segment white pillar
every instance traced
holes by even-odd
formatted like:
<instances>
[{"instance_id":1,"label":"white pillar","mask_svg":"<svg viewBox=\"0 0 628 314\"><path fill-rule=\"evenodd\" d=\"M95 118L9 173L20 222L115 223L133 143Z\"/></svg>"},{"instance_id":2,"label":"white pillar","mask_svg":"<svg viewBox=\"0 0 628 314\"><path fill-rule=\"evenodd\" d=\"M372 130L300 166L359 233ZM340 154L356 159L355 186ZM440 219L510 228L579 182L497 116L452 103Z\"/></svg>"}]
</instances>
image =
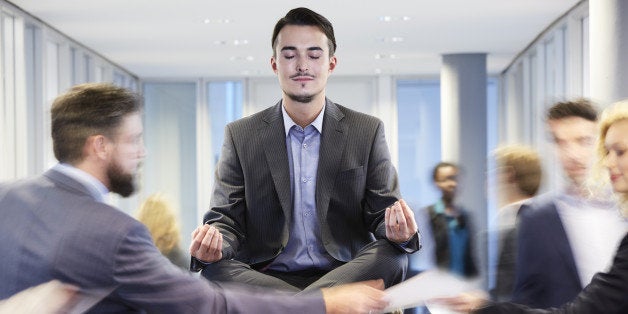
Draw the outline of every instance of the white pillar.
<instances>
[{"instance_id":1,"label":"white pillar","mask_svg":"<svg viewBox=\"0 0 628 314\"><path fill-rule=\"evenodd\" d=\"M591 98L605 106L611 103L628 97L628 30L628 1L622 0L597 0L589 1L590 49L590 92Z\"/></svg>"}]
</instances>

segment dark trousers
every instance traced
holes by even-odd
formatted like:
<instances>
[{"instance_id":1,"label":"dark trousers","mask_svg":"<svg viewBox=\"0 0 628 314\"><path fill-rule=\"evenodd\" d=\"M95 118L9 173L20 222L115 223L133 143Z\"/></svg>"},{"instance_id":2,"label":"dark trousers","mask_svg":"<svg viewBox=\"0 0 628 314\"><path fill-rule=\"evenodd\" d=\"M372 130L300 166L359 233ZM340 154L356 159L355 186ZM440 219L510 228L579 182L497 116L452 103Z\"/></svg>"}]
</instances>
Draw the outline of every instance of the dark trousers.
<instances>
[{"instance_id":1,"label":"dark trousers","mask_svg":"<svg viewBox=\"0 0 628 314\"><path fill-rule=\"evenodd\" d=\"M234 260L222 260L207 266L202 270L202 275L213 282L235 282L258 286L268 287L297 293L302 291L306 292L322 288L348 283L374 279L383 279L386 287L399 283L405 279L408 263L406 254L395 247L386 240L378 240L364 247L353 260L343 264L330 271L307 270L287 273L283 272L268 271L262 272L253 269L247 264Z\"/></svg>"}]
</instances>

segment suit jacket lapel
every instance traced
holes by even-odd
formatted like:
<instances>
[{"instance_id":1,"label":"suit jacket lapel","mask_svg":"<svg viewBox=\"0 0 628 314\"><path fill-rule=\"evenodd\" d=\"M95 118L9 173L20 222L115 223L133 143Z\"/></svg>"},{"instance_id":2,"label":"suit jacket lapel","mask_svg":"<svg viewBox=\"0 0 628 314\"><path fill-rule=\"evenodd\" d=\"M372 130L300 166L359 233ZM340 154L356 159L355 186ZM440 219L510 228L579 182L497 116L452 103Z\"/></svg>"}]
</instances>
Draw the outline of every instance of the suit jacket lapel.
<instances>
[{"instance_id":1,"label":"suit jacket lapel","mask_svg":"<svg viewBox=\"0 0 628 314\"><path fill-rule=\"evenodd\" d=\"M319 154L319 160L317 173L316 200L317 213L320 221L325 221L329 204L330 195L334 186L335 179L340 169L341 160L347 138L348 125L343 121L344 115L336 105L330 101L326 99L326 105Z\"/></svg>"},{"instance_id":2,"label":"suit jacket lapel","mask_svg":"<svg viewBox=\"0 0 628 314\"><path fill-rule=\"evenodd\" d=\"M259 129L259 139L263 146L268 168L270 169L271 175L286 219L286 223L284 227L284 243L288 238L288 229L287 227L291 220L292 205L291 202L291 193L289 167L286 143L286 135L284 129L281 102L268 109L262 119L264 122Z\"/></svg>"}]
</instances>

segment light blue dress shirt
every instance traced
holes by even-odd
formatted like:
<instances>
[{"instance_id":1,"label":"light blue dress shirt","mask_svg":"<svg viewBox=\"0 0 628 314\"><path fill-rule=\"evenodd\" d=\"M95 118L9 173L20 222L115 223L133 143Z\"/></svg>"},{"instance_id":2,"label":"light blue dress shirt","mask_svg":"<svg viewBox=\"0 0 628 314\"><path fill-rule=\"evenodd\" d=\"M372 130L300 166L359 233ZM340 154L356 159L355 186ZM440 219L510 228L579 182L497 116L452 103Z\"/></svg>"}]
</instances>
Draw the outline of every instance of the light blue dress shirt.
<instances>
[{"instance_id":1,"label":"light blue dress shirt","mask_svg":"<svg viewBox=\"0 0 628 314\"><path fill-rule=\"evenodd\" d=\"M110 192L105 185L97 179L91 175L84 171L65 163L60 163L53 166L53 169L62 173L74 179L83 185L88 189L90 193L98 202L105 203L106 195Z\"/></svg>"},{"instance_id":2,"label":"light blue dress shirt","mask_svg":"<svg viewBox=\"0 0 628 314\"><path fill-rule=\"evenodd\" d=\"M289 239L285 248L269 266L270 270L286 272L311 269L331 270L336 261L326 251L322 244L320 224L317 214L315 195L321 133L325 108L321 112L311 124L303 128L296 124L289 116L282 105L282 109L286 138L286 142L290 171L292 211L292 220L289 227Z\"/></svg>"}]
</instances>

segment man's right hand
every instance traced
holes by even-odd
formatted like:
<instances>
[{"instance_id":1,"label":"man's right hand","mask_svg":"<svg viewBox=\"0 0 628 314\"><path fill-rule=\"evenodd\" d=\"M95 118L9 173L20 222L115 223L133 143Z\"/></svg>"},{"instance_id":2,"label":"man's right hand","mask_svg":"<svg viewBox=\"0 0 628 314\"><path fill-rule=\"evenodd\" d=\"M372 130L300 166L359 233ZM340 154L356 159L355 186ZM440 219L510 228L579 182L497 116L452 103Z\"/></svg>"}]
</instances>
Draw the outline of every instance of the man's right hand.
<instances>
[{"instance_id":1,"label":"man's right hand","mask_svg":"<svg viewBox=\"0 0 628 314\"><path fill-rule=\"evenodd\" d=\"M190 254L200 261L207 263L218 261L222 258L222 246L223 240L222 235L218 229L207 224L205 224L195 229L192 233L192 242L190 246Z\"/></svg>"},{"instance_id":2,"label":"man's right hand","mask_svg":"<svg viewBox=\"0 0 628 314\"><path fill-rule=\"evenodd\" d=\"M326 313L330 314L361 313L380 313L389 304L385 297L383 280L378 279L342 285L321 289L325 303Z\"/></svg>"}]
</instances>

